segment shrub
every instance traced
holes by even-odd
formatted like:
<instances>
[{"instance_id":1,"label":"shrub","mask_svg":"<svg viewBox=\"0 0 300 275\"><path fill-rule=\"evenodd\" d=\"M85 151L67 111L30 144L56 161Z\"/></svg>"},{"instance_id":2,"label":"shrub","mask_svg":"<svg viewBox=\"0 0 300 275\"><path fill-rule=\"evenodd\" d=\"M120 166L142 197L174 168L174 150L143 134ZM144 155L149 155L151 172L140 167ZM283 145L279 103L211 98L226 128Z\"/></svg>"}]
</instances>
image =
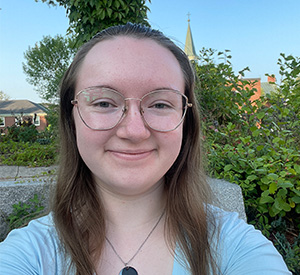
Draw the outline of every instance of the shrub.
<instances>
[{"instance_id":1,"label":"shrub","mask_svg":"<svg viewBox=\"0 0 300 275\"><path fill-rule=\"evenodd\" d=\"M58 152L56 143L51 142L51 143L43 145L44 144L35 143L9 141L5 142L0 142L0 164L5 165L31 166L49 166L55 164L57 157Z\"/></svg>"},{"instance_id":2,"label":"shrub","mask_svg":"<svg viewBox=\"0 0 300 275\"><path fill-rule=\"evenodd\" d=\"M38 132L36 129L35 125L31 124L32 125L20 126L15 125L8 127L7 128L7 133L6 138L7 140L11 140L17 142L35 142L38 134Z\"/></svg>"},{"instance_id":3,"label":"shrub","mask_svg":"<svg viewBox=\"0 0 300 275\"><path fill-rule=\"evenodd\" d=\"M20 202L18 204L14 204L13 207L13 212L5 218L8 225L8 229L7 232L4 237L5 238L8 233L12 230L16 228L19 228L25 225L31 220L42 214L45 208L37 194L35 194L33 198L29 199L30 200L26 203Z\"/></svg>"},{"instance_id":4,"label":"shrub","mask_svg":"<svg viewBox=\"0 0 300 275\"><path fill-rule=\"evenodd\" d=\"M300 145L299 141L300 131L300 87L299 83L300 63L299 59L282 54L278 62L282 80L275 93L264 96L257 100L251 102L250 98L256 91L253 84L240 78L233 73L228 52L218 53L218 57L224 59L218 64L215 60L216 52L211 49L207 50L203 49L200 53L200 64L195 64L199 82L196 87L196 93L202 113L202 129L205 149L207 153L206 171L211 177L222 178L240 185L243 193L248 221L258 228L280 248L290 269L294 269L295 257L299 260L299 250L296 254L295 249L299 249L300 209ZM284 221L288 230L272 226L279 220ZM239 72L242 76L247 68Z\"/></svg>"}]
</instances>

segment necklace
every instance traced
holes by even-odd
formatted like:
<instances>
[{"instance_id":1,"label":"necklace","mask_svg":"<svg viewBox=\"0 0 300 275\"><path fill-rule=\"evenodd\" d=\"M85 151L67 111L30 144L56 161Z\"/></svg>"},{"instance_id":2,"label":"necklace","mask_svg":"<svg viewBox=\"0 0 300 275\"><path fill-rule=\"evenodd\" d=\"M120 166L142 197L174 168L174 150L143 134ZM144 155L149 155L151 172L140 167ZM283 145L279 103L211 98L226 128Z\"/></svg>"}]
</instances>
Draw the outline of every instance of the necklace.
<instances>
[{"instance_id":1,"label":"necklace","mask_svg":"<svg viewBox=\"0 0 300 275\"><path fill-rule=\"evenodd\" d=\"M137 250L135 254L134 254L126 263L117 252L113 245L109 240L107 237L105 237L107 242L109 244L116 255L124 265L125 267L120 271L119 275L138 275L138 273L134 267L128 265L137 255L140 251L151 235L158 225L162 218L165 212L164 210L163 212L154 226L143 242Z\"/></svg>"}]
</instances>

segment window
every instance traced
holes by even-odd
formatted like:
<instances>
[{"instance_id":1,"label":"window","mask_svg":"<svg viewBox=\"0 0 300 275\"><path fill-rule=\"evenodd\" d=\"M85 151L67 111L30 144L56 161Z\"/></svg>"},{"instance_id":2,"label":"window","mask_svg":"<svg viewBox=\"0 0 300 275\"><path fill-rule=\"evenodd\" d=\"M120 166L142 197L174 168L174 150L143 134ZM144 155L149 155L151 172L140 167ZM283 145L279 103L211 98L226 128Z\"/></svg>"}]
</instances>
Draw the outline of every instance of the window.
<instances>
[{"instance_id":1,"label":"window","mask_svg":"<svg viewBox=\"0 0 300 275\"><path fill-rule=\"evenodd\" d=\"M0 117L0 127L5 127L5 117Z\"/></svg>"}]
</instances>

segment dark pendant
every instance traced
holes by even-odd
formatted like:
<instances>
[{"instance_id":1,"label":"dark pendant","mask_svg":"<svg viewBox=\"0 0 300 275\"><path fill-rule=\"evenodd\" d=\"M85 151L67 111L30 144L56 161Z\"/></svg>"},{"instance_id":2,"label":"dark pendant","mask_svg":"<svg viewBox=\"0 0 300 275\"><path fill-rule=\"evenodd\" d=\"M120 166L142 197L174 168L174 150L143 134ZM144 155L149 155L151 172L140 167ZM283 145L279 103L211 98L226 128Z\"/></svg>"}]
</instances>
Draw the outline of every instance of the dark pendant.
<instances>
[{"instance_id":1,"label":"dark pendant","mask_svg":"<svg viewBox=\"0 0 300 275\"><path fill-rule=\"evenodd\" d=\"M127 266L125 267L121 270L121 271L120 275L138 275L138 273L133 267Z\"/></svg>"}]
</instances>

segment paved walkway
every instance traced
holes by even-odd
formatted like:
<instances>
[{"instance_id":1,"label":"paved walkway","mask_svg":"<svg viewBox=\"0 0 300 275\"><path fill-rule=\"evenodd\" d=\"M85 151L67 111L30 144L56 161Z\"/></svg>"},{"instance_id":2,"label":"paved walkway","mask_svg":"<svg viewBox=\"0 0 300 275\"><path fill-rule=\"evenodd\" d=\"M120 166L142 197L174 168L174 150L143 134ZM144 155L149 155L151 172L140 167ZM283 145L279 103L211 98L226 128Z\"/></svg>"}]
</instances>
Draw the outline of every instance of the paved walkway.
<instances>
[{"instance_id":1,"label":"paved walkway","mask_svg":"<svg viewBox=\"0 0 300 275\"><path fill-rule=\"evenodd\" d=\"M0 166L0 183L3 182L12 181L16 181L29 179L36 178L46 177L54 174L57 168L57 166L44 167L39 167L9 166Z\"/></svg>"}]
</instances>

